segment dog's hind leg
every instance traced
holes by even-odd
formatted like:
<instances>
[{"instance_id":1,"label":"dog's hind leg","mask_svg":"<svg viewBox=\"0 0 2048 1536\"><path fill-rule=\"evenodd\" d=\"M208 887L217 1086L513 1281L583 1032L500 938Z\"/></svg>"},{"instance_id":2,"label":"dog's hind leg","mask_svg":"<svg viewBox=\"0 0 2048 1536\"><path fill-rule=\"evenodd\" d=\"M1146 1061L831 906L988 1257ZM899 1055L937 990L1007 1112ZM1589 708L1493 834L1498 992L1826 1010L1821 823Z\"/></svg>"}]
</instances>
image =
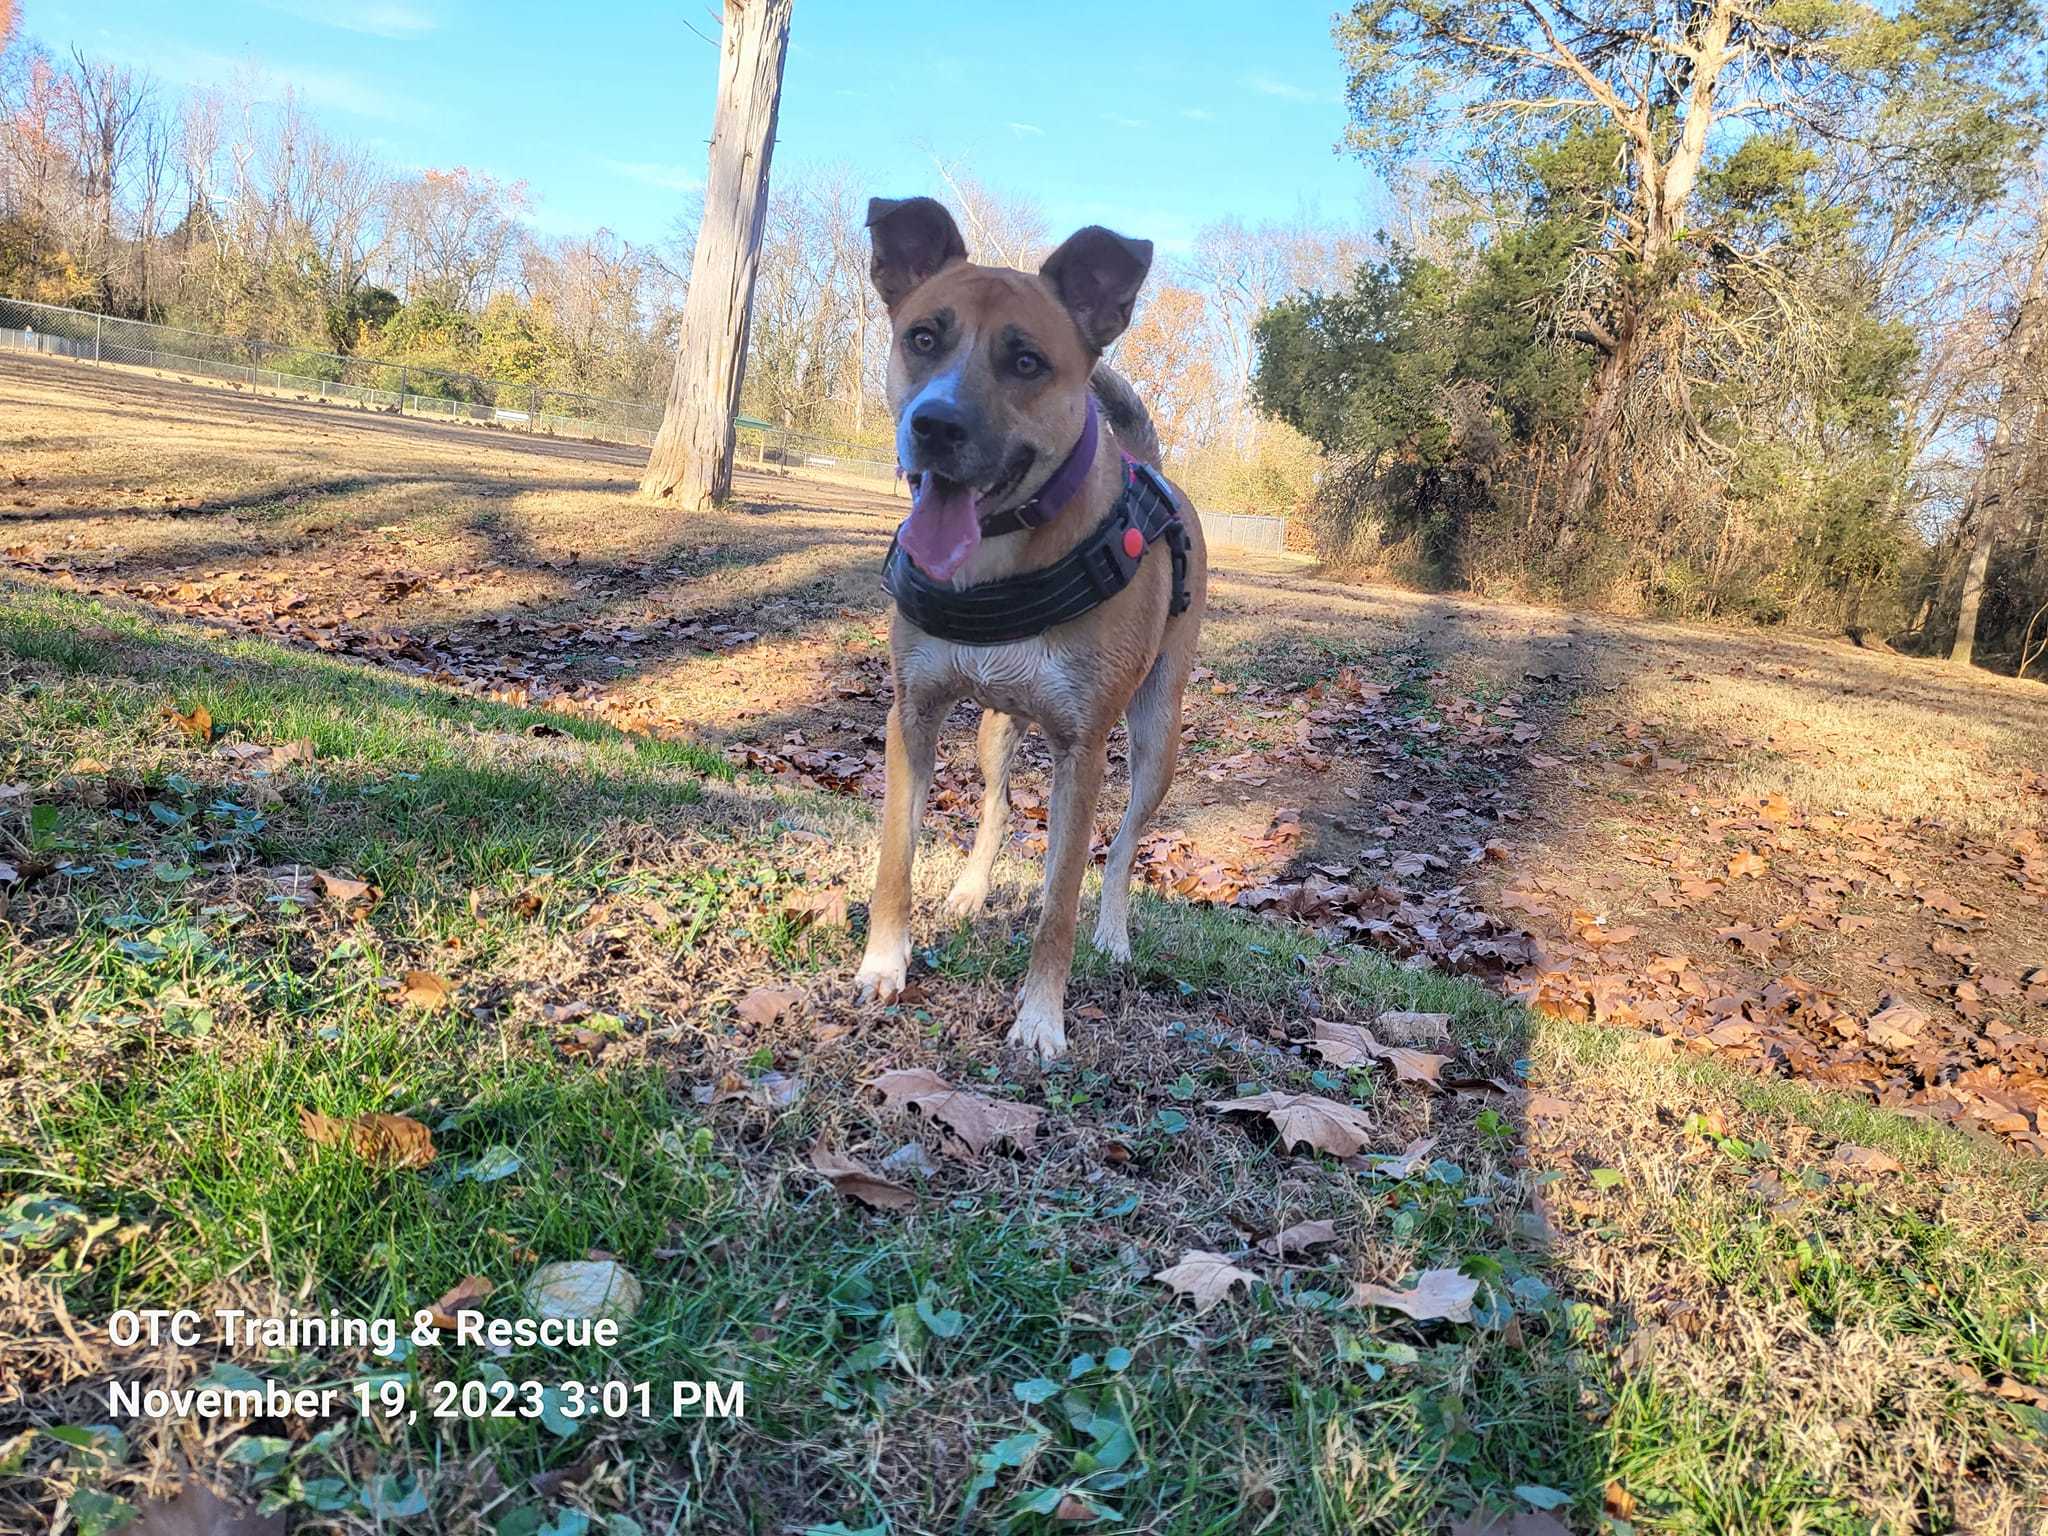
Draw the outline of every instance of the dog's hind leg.
<instances>
[{"instance_id":1,"label":"dog's hind leg","mask_svg":"<svg viewBox=\"0 0 2048 1536\"><path fill-rule=\"evenodd\" d=\"M890 1001L903 990L911 948L910 923L912 866L930 784L939 729L953 700L906 700L900 697L888 716L885 765L886 785L877 876L869 911L869 931L864 955L855 979L857 994L864 1000Z\"/></svg>"},{"instance_id":2,"label":"dog's hind leg","mask_svg":"<svg viewBox=\"0 0 2048 1536\"><path fill-rule=\"evenodd\" d=\"M1102 878L1100 908L1092 942L1097 950L1120 962L1129 962L1131 954L1128 926L1129 892L1138 840L1165 797L1175 770L1181 737L1181 711L1188 656L1170 648L1160 656L1126 708L1131 784L1129 804L1109 851Z\"/></svg>"},{"instance_id":3,"label":"dog's hind leg","mask_svg":"<svg viewBox=\"0 0 2048 1536\"><path fill-rule=\"evenodd\" d=\"M1081 880L1092 854L1094 818L1106 765L1106 735L1094 734L1055 748L1056 760L1048 827L1049 841L1042 905L1026 977L1019 994L1017 1018L1006 1038L1046 1060L1065 1053L1064 996L1071 964Z\"/></svg>"},{"instance_id":4,"label":"dog's hind leg","mask_svg":"<svg viewBox=\"0 0 2048 1536\"><path fill-rule=\"evenodd\" d=\"M1010 808L1008 779L1014 757L1025 731L1025 723L1015 716L984 707L979 723L977 745L979 765L984 787L980 818L972 850L943 905L948 920L966 921L979 913L986 902L993 865L1005 842Z\"/></svg>"}]
</instances>

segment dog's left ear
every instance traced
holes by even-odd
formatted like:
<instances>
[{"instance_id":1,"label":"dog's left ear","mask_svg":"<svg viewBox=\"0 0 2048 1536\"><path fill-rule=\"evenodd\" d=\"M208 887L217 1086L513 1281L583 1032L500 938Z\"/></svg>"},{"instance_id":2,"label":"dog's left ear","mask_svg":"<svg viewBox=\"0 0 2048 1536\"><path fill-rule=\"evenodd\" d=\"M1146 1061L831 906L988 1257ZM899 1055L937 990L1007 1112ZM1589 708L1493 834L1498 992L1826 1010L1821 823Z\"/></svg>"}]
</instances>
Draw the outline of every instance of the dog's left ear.
<instances>
[{"instance_id":1,"label":"dog's left ear","mask_svg":"<svg viewBox=\"0 0 2048 1536\"><path fill-rule=\"evenodd\" d=\"M1072 235L1041 266L1040 275L1053 289L1074 320L1088 346L1099 354L1127 328L1136 297L1148 272L1154 247L1150 241L1129 239L1100 226L1089 226Z\"/></svg>"},{"instance_id":2,"label":"dog's left ear","mask_svg":"<svg viewBox=\"0 0 2048 1536\"><path fill-rule=\"evenodd\" d=\"M952 216L939 202L926 196L899 200L874 198L869 201L866 220L871 242L871 277L879 294L891 309L924 281L949 266L966 259L966 247Z\"/></svg>"}]
</instances>

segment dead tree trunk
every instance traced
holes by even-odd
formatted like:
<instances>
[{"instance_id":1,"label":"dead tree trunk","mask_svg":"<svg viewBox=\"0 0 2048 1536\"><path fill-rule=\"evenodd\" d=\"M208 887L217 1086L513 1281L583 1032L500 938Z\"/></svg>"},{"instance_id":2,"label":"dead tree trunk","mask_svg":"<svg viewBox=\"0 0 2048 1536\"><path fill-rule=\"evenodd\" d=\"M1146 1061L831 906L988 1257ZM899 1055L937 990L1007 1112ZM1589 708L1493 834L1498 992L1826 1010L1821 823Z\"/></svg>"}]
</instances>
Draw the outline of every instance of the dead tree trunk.
<instances>
[{"instance_id":1,"label":"dead tree trunk","mask_svg":"<svg viewBox=\"0 0 2048 1536\"><path fill-rule=\"evenodd\" d=\"M734 437L764 221L792 0L725 0L719 80L702 220L695 245L678 352L664 415L641 486L641 496L694 510L724 500L730 492Z\"/></svg>"}]
</instances>

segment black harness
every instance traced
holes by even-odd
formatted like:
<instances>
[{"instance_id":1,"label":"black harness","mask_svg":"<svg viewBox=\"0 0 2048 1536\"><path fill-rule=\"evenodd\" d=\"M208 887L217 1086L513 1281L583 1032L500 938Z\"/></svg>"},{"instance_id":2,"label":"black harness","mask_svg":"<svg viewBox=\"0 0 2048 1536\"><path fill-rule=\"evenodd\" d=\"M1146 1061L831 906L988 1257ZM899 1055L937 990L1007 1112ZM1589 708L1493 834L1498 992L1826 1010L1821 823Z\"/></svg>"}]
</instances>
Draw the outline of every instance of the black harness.
<instances>
[{"instance_id":1,"label":"black harness","mask_svg":"<svg viewBox=\"0 0 2048 1536\"><path fill-rule=\"evenodd\" d=\"M1135 460L1126 460L1126 487L1096 530L1051 565L1010 577L957 589L927 577L893 538L883 569L883 584L906 619L930 635L964 645L993 646L1031 638L1080 617L1124 590L1132 581L1148 546L1163 537L1171 551L1173 588L1169 615L1178 615L1189 606L1187 535L1171 492L1155 470Z\"/></svg>"}]
</instances>

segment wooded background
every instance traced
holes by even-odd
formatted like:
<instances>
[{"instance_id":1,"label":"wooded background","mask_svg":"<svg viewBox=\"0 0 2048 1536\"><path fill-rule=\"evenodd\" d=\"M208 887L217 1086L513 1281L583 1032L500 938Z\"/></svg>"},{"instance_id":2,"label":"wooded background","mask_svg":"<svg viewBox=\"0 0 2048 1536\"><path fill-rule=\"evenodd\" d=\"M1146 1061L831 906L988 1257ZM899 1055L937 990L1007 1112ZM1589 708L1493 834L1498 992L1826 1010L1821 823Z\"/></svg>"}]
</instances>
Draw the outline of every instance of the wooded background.
<instances>
[{"instance_id":1,"label":"wooded background","mask_svg":"<svg viewBox=\"0 0 2048 1536\"><path fill-rule=\"evenodd\" d=\"M2048 644L2047 256L2039 19L2023 0L1929 0L1885 14L1823 0L1765 9L1723 0L1552 9L1533 0L1369 0L1338 19L1333 40L1350 78L1350 150L1392 189L1378 224L1221 219L1160 263L1114 360L1152 403L1173 470L1207 506L1295 514L1325 556L1365 576L1630 611L1834 628L1946 655L1962 628L1978 663L2014 672ZM662 243L536 234L525 187L460 167L403 174L324 132L298 101L234 82L179 93L135 70L14 38L0 50L0 293L304 347L655 402L670 378L696 219L686 206ZM932 191L954 208L977 258L1032 267L1060 238L1037 205L935 157L926 186L876 186L851 167L776 160L741 403L746 414L887 449L886 322L867 284L867 196Z\"/></svg>"}]
</instances>

